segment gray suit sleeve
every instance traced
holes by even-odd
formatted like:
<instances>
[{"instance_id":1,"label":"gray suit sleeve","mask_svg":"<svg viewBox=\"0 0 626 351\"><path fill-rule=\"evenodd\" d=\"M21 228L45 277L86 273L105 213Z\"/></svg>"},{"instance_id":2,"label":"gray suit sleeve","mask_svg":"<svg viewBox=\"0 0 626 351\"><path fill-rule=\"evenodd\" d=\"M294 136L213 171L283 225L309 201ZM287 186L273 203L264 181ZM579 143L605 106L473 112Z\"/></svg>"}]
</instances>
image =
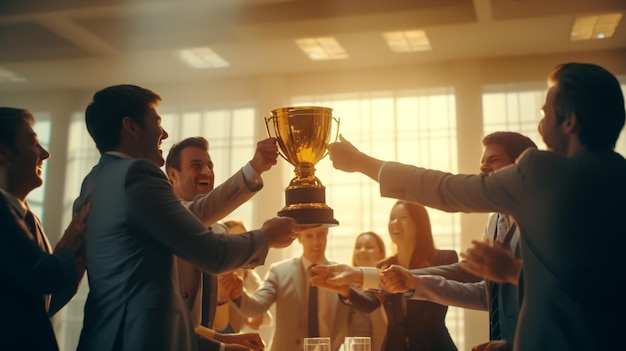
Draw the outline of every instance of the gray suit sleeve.
<instances>
[{"instance_id":1,"label":"gray suit sleeve","mask_svg":"<svg viewBox=\"0 0 626 351\"><path fill-rule=\"evenodd\" d=\"M411 273L415 275L435 275L444 277L446 279L452 280L460 282L478 282L483 279L468 272L461 267L458 262L451 264L447 265L435 266L425 268L415 269L410 270Z\"/></svg>"},{"instance_id":2,"label":"gray suit sleeve","mask_svg":"<svg viewBox=\"0 0 626 351\"><path fill-rule=\"evenodd\" d=\"M486 175L456 175L388 161L381 169L379 177L381 196L418 202L426 206L449 212L496 212L501 211L512 214L523 197L525 189L524 175L521 169L516 165L507 166L497 172Z\"/></svg>"},{"instance_id":3,"label":"gray suit sleeve","mask_svg":"<svg viewBox=\"0 0 626 351\"><path fill-rule=\"evenodd\" d=\"M265 313L277 299L279 286L279 274L277 271L276 265L273 265L268 272L262 286L256 291L251 293L244 290L238 307L242 314L243 315L249 317L254 317Z\"/></svg>"},{"instance_id":4,"label":"gray suit sleeve","mask_svg":"<svg viewBox=\"0 0 626 351\"><path fill-rule=\"evenodd\" d=\"M452 280L447 280L440 276L425 275L420 277L420 282L415 290L414 294L409 298L419 300L425 300L448 306L454 306L464 308L480 310L488 310L488 306L487 301L484 281L472 283L462 283Z\"/></svg>"},{"instance_id":5,"label":"gray suit sleeve","mask_svg":"<svg viewBox=\"0 0 626 351\"><path fill-rule=\"evenodd\" d=\"M207 194L202 194L197 196L191 201L184 201L183 204L194 214L198 217L203 224L207 227L224 218L241 205L250 199L261 187L252 189L248 186L244 176L243 168L241 169L224 182Z\"/></svg>"},{"instance_id":6,"label":"gray suit sleeve","mask_svg":"<svg viewBox=\"0 0 626 351\"><path fill-rule=\"evenodd\" d=\"M239 235L217 234L211 232L190 212L184 207L174 193L169 182L162 171L148 161L138 160L128 170L125 181L127 223L129 227L137 226L139 233L144 233L171 250L174 254L208 272L216 274L235 269L245 265L251 266L263 264L268 251L268 245L267 240L261 232L257 231Z\"/></svg>"}]
</instances>

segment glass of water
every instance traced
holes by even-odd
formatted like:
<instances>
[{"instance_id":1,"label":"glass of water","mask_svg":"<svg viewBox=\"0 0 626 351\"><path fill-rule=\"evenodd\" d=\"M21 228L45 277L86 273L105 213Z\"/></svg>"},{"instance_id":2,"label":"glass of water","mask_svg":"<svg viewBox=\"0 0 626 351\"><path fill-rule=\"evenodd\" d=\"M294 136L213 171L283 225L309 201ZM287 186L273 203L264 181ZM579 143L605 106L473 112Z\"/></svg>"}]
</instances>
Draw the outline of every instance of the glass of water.
<instances>
[{"instance_id":1,"label":"glass of water","mask_svg":"<svg viewBox=\"0 0 626 351\"><path fill-rule=\"evenodd\" d=\"M316 338L304 338L304 351L331 351L330 337L318 337Z\"/></svg>"},{"instance_id":2,"label":"glass of water","mask_svg":"<svg viewBox=\"0 0 626 351\"><path fill-rule=\"evenodd\" d=\"M344 351L371 351L371 337L346 337L344 341Z\"/></svg>"}]
</instances>

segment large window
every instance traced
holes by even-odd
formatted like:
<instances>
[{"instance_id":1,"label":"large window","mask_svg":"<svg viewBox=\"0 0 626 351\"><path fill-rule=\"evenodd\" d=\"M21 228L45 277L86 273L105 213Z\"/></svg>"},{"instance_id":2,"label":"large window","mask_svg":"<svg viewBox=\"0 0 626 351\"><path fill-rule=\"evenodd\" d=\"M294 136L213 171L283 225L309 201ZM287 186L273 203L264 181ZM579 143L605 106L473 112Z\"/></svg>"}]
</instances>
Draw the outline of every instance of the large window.
<instances>
[{"instance_id":1,"label":"large window","mask_svg":"<svg viewBox=\"0 0 626 351\"><path fill-rule=\"evenodd\" d=\"M483 129L485 134L501 130L518 132L527 136L533 140L541 150L546 148L541 136L538 131L538 124L541 118L541 108L544 103L547 90L545 82L493 85L485 86L483 90ZM617 142L615 150L622 155L626 155L626 132L623 128ZM619 82L626 82L626 76L618 76ZM621 83L622 92L626 92L626 84Z\"/></svg>"},{"instance_id":2,"label":"large window","mask_svg":"<svg viewBox=\"0 0 626 351\"><path fill-rule=\"evenodd\" d=\"M484 86L483 97L483 129L485 135L497 131L511 131L520 133L532 139L540 149L545 149L545 146L538 131L538 123L541 118L540 110L545 100L545 95L547 90L545 82L532 83L497 85Z\"/></svg>"},{"instance_id":3,"label":"large window","mask_svg":"<svg viewBox=\"0 0 626 351\"><path fill-rule=\"evenodd\" d=\"M339 95L294 97L291 103L296 106L311 105L333 108L333 115L339 119L339 133L364 152L380 159L418 165L453 172L457 170L456 118L454 92L452 88L443 87L419 90L379 92ZM340 222L339 226L331 228L326 253L329 259L342 263L351 264L354 241L358 234L365 231L373 231L382 236L386 243L388 256L395 252L388 235L387 225L390 211L396 200L381 197L378 184L362 174L342 172L334 169L329 159L324 157L316 166L316 175L326 187L326 203L334 209L335 218ZM460 250L460 216L428 208L436 245L442 249ZM464 349L463 322L463 310L456 308L449 308L446 323L459 349ZM292 167L288 167L285 174L285 185L294 176ZM301 252L300 245L292 245L293 257Z\"/></svg>"}]
</instances>

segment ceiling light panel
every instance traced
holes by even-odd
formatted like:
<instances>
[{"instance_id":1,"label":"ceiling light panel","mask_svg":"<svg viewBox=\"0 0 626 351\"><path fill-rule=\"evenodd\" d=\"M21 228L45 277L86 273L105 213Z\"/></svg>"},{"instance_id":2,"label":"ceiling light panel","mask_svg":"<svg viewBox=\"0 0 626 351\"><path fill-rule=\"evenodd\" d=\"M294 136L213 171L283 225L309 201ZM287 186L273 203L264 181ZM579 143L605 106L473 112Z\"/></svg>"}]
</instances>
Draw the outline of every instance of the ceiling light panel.
<instances>
[{"instance_id":1,"label":"ceiling light panel","mask_svg":"<svg viewBox=\"0 0 626 351\"><path fill-rule=\"evenodd\" d=\"M14 72L4 68L0 67L0 83L22 83L27 81L26 78L19 76Z\"/></svg>"},{"instance_id":2,"label":"ceiling light panel","mask_svg":"<svg viewBox=\"0 0 626 351\"><path fill-rule=\"evenodd\" d=\"M310 59L315 61L322 60L336 60L349 58L349 56L344 49L334 37L320 37L318 38L309 38L297 39L296 43L300 48Z\"/></svg>"},{"instance_id":3,"label":"ceiling light panel","mask_svg":"<svg viewBox=\"0 0 626 351\"><path fill-rule=\"evenodd\" d=\"M178 50L175 54L176 58L185 64L193 68L198 69L217 68L228 67L229 63L208 47L199 47L195 48Z\"/></svg>"},{"instance_id":4,"label":"ceiling light panel","mask_svg":"<svg viewBox=\"0 0 626 351\"><path fill-rule=\"evenodd\" d=\"M613 13L609 14L577 17L572 28L570 35L570 40L572 41L598 39L603 39L612 37L616 29L620 22L622 17L622 13Z\"/></svg>"},{"instance_id":5,"label":"ceiling light panel","mask_svg":"<svg viewBox=\"0 0 626 351\"><path fill-rule=\"evenodd\" d=\"M393 52L409 52L430 51L432 48L428 38L424 30L411 30L409 31L405 31L385 32L383 35L388 45Z\"/></svg>"}]
</instances>

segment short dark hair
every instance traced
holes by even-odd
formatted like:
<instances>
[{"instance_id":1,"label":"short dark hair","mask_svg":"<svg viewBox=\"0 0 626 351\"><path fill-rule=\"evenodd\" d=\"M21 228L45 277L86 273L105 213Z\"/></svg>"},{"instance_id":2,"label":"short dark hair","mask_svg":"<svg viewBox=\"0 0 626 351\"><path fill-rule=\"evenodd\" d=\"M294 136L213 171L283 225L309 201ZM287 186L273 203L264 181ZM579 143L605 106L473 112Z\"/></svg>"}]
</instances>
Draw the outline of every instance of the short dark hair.
<instances>
[{"instance_id":1,"label":"short dark hair","mask_svg":"<svg viewBox=\"0 0 626 351\"><path fill-rule=\"evenodd\" d=\"M170 168L174 168L178 171L181 171L180 156L182 150L188 147L196 147L204 150L208 152L209 148L209 144L207 140L200 136L195 137L191 137L184 139L178 143L174 144L171 148L167 156L165 164L166 172L168 172Z\"/></svg>"},{"instance_id":2,"label":"short dark hair","mask_svg":"<svg viewBox=\"0 0 626 351\"><path fill-rule=\"evenodd\" d=\"M483 137L482 142L483 146L492 145L499 145L503 146L509 158L513 163L526 149L530 148L537 149L537 145L529 138L519 133L506 131L496 131L498 132L491 133Z\"/></svg>"},{"instance_id":3,"label":"short dark hair","mask_svg":"<svg viewBox=\"0 0 626 351\"><path fill-rule=\"evenodd\" d=\"M95 142L98 149L101 153L113 150L119 145L121 135L122 121L124 117L129 117L142 127L144 126L144 118L150 108L155 104L161 101L160 96L150 90L133 85L118 85L108 87L97 92L93 95L93 100L88 106L86 110L86 123L88 131Z\"/></svg>"},{"instance_id":4,"label":"short dark hair","mask_svg":"<svg viewBox=\"0 0 626 351\"><path fill-rule=\"evenodd\" d=\"M34 123L34 118L30 111L25 109L6 107L0 107L0 144L7 146L13 150L15 147L16 136L22 123L27 123L31 125Z\"/></svg>"},{"instance_id":5,"label":"short dark hair","mask_svg":"<svg viewBox=\"0 0 626 351\"><path fill-rule=\"evenodd\" d=\"M602 67L593 64L579 63L564 63L556 66L548 77L549 86L555 86L554 105L557 123L561 123L574 113L577 117L578 129L578 137L581 143L591 151L613 149L624 125L626 115L624 103L624 97L619 82L615 76Z\"/></svg>"}]
</instances>

